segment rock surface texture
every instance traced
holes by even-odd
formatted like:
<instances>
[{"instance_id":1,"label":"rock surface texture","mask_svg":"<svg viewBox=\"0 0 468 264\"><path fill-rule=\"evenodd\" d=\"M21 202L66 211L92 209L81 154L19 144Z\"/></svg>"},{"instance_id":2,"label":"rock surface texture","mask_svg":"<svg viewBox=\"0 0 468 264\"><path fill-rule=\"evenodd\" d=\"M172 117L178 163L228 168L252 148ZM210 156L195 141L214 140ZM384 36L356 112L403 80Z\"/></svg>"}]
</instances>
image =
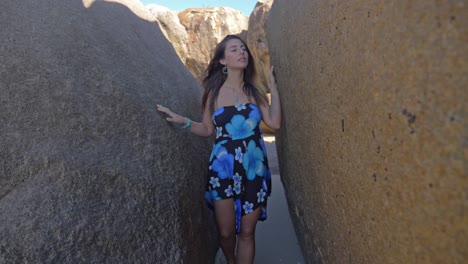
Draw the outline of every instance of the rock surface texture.
<instances>
[{"instance_id":1,"label":"rock surface texture","mask_svg":"<svg viewBox=\"0 0 468 264\"><path fill-rule=\"evenodd\" d=\"M222 40L226 35L231 34L237 35L243 33L248 27L248 17L244 15L239 11L229 8L222 7L218 8L193 8L184 10L178 13L179 22L186 29L187 39L186 46L179 47L174 45L176 49L186 50L186 57L182 59L187 67L194 76L199 79L203 74L213 54L216 44ZM168 28L168 36L182 34ZM184 53L178 51L179 54ZM176 36L174 38L179 38Z\"/></svg>"},{"instance_id":2,"label":"rock surface texture","mask_svg":"<svg viewBox=\"0 0 468 264\"><path fill-rule=\"evenodd\" d=\"M162 31L166 37L173 46L175 50L184 64L186 63L187 58L189 55L187 50L188 36L187 32L184 26L180 23L177 12L169 9L165 7L154 4L147 5L147 7L153 16L158 22Z\"/></svg>"},{"instance_id":3,"label":"rock surface texture","mask_svg":"<svg viewBox=\"0 0 468 264\"><path fill-rule=\"evenodd\" d=\"M249 22L247 36L247 44L249 47L255 60L255 64L257 72L259 84L259 88L263 89L267 92L269 85L270 63L270 56L268 48L268 42L266 34L266 30L269 14L273 1L274 0L268 0L263 2L259 1L256 5L253 11L249 17Z\"/></svg>"},{"instance_id":4,"label":"rock surface texture","mask_svg":"<svg viewBox=\"0 0 468 264\"><path fill-rule=\"evenodd\" d=\"M340 1L276 0L272 7L268 24L268 40L272 62L276 68L284 113L283 126L277 138L281 173L299 238L307 263L464 263L467 258L467 232L466 217L467 201L464 144L466 140L465 105L468 84L467 45L468 6L462 1L450 1L441 3L437 1Z\"/></svg>"},{"instance_id":5,"label":"rock surface texture","mask_svg":"<svg viewBox=\"0 0 468 264\"><path fill-rule=\"evenodd\" d=\"M170 125L156 111L157 102L171 106L175 111L200 120L200 89L191 75L185 68L145 8L137 1L124 0L116 1L29 0L21 1L4 0L0 2L0 40L0 198L0 263L212 263L216 249L210 214L203 201L206 167L210 146L208 142Z\"/></svg>"},{"instance_id":6,"label":"rock surface texture","mask_svg":"<svg viewBox=\"0 0 468 264\"><path fill-rule=\"evenodd\" d=\"M158 21L162 30L166 37L171 43L182 61L197 80L202 76L213 54L216 44L222 40L226 35L231 34L240 35L245 37L245 33L248 27L248 17L244 15L239 11L227 7L213 8L192 8L184 10L180 12L173 11L161 6L152 4L147 6L154 19Z\"/></svg>"}]
</instances>

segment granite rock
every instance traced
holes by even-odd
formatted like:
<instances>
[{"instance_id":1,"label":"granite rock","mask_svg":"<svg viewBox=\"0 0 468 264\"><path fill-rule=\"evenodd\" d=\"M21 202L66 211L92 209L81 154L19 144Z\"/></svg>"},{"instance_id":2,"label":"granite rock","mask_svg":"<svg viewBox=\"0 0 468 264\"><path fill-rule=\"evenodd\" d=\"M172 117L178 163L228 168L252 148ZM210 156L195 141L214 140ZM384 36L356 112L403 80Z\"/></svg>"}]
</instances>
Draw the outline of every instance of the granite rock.
<instances>
[{"instance_id":1,"label":"granite rock","mask_svg":"<svg viewBox=\"0 0 468 264\"><path fill-rule=\"evenodd\" d=\"M161 29L165 36L169 41L172 45L182 61L185 65L186 60L189 55L187 49L188 36L187 32L185 28L180 22L176 11L173 11L165 7L153 4L146 6L159 24Z\"/></svg>"},{"instance_id":2,"label":"granite rock","mask_svg":"<svg viewBox=\"0 0 468 264\"><path fill-rule=\"evenodd\" d=\"M195 77L200 79L208 65L209 62L213 55L214 50L217 44L228 34L242 34L248 27L248 17L243 14L239 11L226 7L220 7L218 8L192 8L184 10L178 13L180 23L186 28L188 37L187 48L188 56L185 61L186 66Z\"/></svg>"},{"instance_id":3,"label":"granite rock","mask_svg":"<svg viewBox=\"0 0 468 264\"><path fill-rule=\"evenodd\" d=\"M249 23L247 35L247 43L255 60L255 64L258 78L258 88L268 91L269 90L270 58L268 47L268 42L266 32L267 23L269 16L269 12L273 3L273 0L268 0L266 1L259 1L256 5L253 11L249 17Z\"/></svg>"},{"instance_id":4,"label":"granite rock","mask_svg":"<svg viewBox=\"0 0 468 264\"><path fill-rule=\"evenodd\" d=\"M124 0L114 1L31 0L19 1L6 0L0 2L0 40L0 198L0 263L211 263L216 251L212 217L203 202L206 167L210 146L209 140L199 138L168 124L156 109L156 104L161 103L196 120L201 118L200 107L200 88L180 60L145 8L137 1Z\"/></svg>"},{"instance_id":5,"label":"granite rock","mask_svg":"<svg viewBox=\"0 0 468 264\"><path fill-rule=\"evenodd\" d=\"M463 263L467 260L466 187L466 131L465 110L468 81L467 38L468 10L463 1L376 1L364 0L342 1L274 0L268 24L268 41L271 60L275 66L283 109L283 123L277 138L281 175L285 188L296 229L307 263Z\"/></svg>"}]
</instances>

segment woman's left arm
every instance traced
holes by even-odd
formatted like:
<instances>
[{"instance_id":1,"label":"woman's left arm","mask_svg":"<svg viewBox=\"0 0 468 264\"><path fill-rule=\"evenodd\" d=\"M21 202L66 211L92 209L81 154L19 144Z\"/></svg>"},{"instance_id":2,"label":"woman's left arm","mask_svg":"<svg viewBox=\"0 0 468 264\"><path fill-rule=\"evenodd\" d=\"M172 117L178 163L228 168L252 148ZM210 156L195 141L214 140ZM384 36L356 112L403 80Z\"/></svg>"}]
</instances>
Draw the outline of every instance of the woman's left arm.
<instances>
[{"instance_id":1,"label":"woman's left arm","mask_svg":"<svg viewBox=\"0 0 468 264\"><path fill-rule=\"evenodd\" d=\"M273 72L274 71L273 66L271 66L270 73L270 83L271 101L271 105L266 105L260 104L260 108L262 113L263 120L267 126L275 130L279 129L281 125L281 107L279 95L277 87L276 79Z\"/></svg>"}]
</instances>

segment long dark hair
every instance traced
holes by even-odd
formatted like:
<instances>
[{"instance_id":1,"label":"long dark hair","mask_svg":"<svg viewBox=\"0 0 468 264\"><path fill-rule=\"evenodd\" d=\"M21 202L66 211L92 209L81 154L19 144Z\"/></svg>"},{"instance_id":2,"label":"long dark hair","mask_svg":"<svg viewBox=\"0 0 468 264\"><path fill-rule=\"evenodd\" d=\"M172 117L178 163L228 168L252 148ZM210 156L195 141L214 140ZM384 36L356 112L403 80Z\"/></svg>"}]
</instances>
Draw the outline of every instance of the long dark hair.
<instances>
[{"instance_id":1,"label":"long dark hair","mask_svg":"<svg viewBox=\"0 0 468 264\"><path fill-rule=\"evenodd\" d=\"M215 48L214 56L211 60L205 72L202 84L205 90L202 100L202 109L204 110L208 105L211 112L214 112L215 103L218 97L220 89L227 78L227 74L222 74L222 69L224 66L219 61L225 57L226 44L229 40L236 39L241 41L245 47L248 54L248 64L244 71L243 77L244 85L244 91L249 99L253 98L257 104L267 104L267 99L265 94L257 89L254 84L256 75L254 60L245 42L239 37L235 35L227 35ZM208 98L210 99L208 103Z\"/></svg>"}]
</instances>

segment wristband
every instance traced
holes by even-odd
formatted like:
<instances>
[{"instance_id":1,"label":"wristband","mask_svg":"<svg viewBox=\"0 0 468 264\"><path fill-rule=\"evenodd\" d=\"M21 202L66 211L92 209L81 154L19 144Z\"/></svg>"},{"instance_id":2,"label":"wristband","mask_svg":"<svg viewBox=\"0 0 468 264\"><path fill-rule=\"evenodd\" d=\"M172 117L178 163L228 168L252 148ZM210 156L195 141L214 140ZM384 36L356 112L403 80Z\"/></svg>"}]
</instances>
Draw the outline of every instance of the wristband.
<instances>
[{"instance_id":1,"label":"wristband","mask_svg":"<svg viewBox=\"0 0 468 264\"><path fill-rule=\"evenodd\" d=\"M183 129L187 128L191 126L191 120L189 118L185 117L184 118L185 118L187 122L183 127L182 125L182 129Z\"/></svg>"}]
</instances>

